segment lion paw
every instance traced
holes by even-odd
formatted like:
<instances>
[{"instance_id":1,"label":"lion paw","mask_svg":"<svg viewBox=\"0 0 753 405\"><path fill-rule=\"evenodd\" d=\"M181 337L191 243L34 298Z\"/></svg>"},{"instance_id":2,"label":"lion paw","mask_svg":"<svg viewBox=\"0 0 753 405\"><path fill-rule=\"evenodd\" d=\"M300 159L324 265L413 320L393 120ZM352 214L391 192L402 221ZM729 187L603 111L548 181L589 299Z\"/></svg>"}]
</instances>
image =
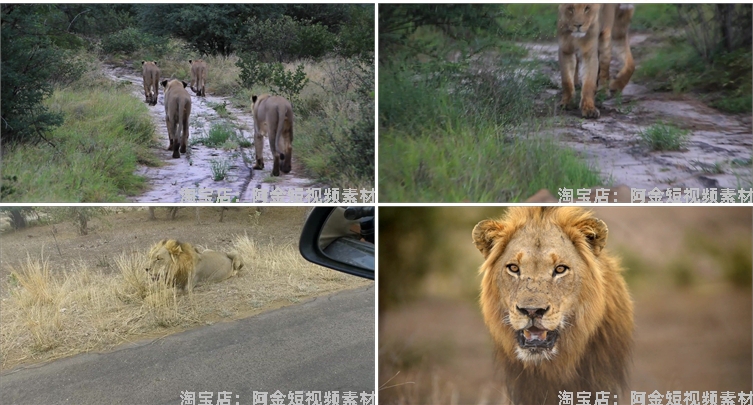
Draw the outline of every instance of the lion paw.
<instances>
[{"instance_id":1,"label":"lion paw","mask_svg":"<svg viewBox=\"0 0 753 405\"><path fill-rule=\"evenodd\" d=\"M594 119L599 118L600 114L600 111L594 106L583 106L581 107L582 117L585 118L589 118Z\"/></svg>"}]
</instances>

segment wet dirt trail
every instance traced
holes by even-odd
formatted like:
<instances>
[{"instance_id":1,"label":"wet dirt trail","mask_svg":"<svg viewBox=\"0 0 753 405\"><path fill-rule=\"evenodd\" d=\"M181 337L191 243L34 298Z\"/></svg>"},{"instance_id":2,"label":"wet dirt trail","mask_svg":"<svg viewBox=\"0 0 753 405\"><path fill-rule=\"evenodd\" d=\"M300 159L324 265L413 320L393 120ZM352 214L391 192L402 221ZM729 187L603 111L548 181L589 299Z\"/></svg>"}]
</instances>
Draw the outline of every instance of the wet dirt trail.
<instances>
[{"instance_id":1,"label":"wet dirt trail","mask_svg":"<svg viewBox=\"0 0 753 405\"><path fill-rule=\"evenodd\" d=\"M558 113L559 120L549 132L565 145L579 152L598 168L603 179L612 183L649 191L656 187L663 192L670 188L738 188L746 184L743 179L749 178L753 143L753 126L750 115L725 114L706 105L693 95L654 92L646 86L635 82L635 74L623 92L621 102L611 96L600 107L601 117L594 120L581 119L579 108ZM667 123L689 131L689 140L681 151L651 151L640 142L639 134L647 128L660 122ZM529 57L542 62L544 72L559 86L558 47L556 43L523 44L529 51ZM633 34L630 39L634 55L637 48L650 46L647 34ZM551 89L547 97L558 101L562 89ZM612 66L613 76L618 68L617 62L613 57ZM640 60L636 58L636 74L640 69Z\"/></svg>"},{"instance_id":2,"label":"wet dirt trail","mask_svg":"<svg viewBox=\"0 0 753 405\"><path fill-rule=\"evenodd\" d=\"M294 158L292 171L288 174L282 174L278 177L271 177L273 162L267 138L264 139L264 170L251 170L255 160L253 118L251 114L233 106L227 98L214 96L198 97L188 88L192 103L190 116L189 151L178 159L172 159L172 153L166 150L169 140L165 121L164 100L164 90L161 86L157 105L147 107L156 126L155 145L152 150L162 163L160 167L140 166L136 174L146 177L149 187L142 195L128 198L132 202L161 202L166 203L197 202L197 198L211 199L213 194L223 202L231 202L232 197L236 197L235 202L294 202L288 197L289 191L299 188L311 187L315 182L302 176L300 166ZM250 147L227 150L209 147L194 141L207 135L213 124L223 120L231 122L241 137L252 144ZM128 82L133 96L144 102L143 80L139 71L135 73L132 67L105 66L105 75L116 82ZM212 161L227 163L227 174L223 180L215 181L212 169ZM211 106L225 103L230 118L222 118ZM271 196L275 191L282 194L273 201Z\"/></svg>"}]
</instances>

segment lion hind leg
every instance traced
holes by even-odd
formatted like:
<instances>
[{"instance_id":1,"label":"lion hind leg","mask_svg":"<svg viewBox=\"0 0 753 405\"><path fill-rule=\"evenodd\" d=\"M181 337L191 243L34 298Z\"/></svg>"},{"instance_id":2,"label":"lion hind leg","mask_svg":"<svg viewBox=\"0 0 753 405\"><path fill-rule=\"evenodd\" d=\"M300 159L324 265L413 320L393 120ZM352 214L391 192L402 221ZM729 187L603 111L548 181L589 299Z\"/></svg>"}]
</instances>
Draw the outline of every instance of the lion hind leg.
<instances>
[{"instance_id":1,"label":"lion hind leg","mask_svg":"<svg viewBox=\"0 0 753 405\"><path fill-rule=\"evenodd\" d=\"M625 45L619 45L622 52L620 53L623 66L615 78L610 84L610 90L621 92L627 85L635 70L635 64L629 46Z\"/></svg>"},{"instance_id":2,"label":"lion hind leg","mask_svg":"<svg viewBox=\"0 0 753 405\"><path fill-rule=\"evenodd\" d=\"M180 123L180 132L179 132L182 136L180 144L180 152L185 154L187 150L187 146L189 135L189 118L191 106L190 105L190 99L188 100L182 100L180 107L180 115L179 119ZM176 138L177 140L177 133Z\"/></svg>"},{"instance_id":3,"label":"lion hind leg","mask_svg":"<svg viewBox=\"0 0 753 405\"><path fill-rule=\"evenodd\" d=\"M276 136L277 130L276 126L269 125L273 123L268 123L269 127L268 128L269 144L271 152L273 156L273 163L272 176L280 176L280 157L277 151L276 144ZM277 122L276 125L281 125L281 123Z\"/></svg>"},{"instance_id":4,"label":"lion hind leg","mask_svg":"<svg viewBox=\"0 0 753 405\"><path fill-rule=\"evenodd\" d=\"M255 125L254 142L256 157L256 163L253 167L254 170L260 170L264 169L263 149L264 143L264 135L262 132L260 127L256 121L256 117L254 117L255 121Z\"/></svg>"}]
</instances>

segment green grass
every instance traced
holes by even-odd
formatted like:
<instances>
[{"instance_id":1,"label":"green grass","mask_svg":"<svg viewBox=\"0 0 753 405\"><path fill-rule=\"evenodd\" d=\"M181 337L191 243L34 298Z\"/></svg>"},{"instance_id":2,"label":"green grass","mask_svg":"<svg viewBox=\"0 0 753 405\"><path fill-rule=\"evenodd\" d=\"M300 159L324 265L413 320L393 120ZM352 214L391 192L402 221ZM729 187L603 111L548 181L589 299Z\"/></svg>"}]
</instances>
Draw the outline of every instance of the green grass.
<instances>
[{"instance_id":1,"label":"green grass","mask_svg":"<svg viewBox=\"0 0 753 405\"><path fill-rule=\"evenodd\" d=\"M553 140L531 135L542 129L541 106L535 102L550 84L526 64L503 58L487 71L472 69L461 63L385 66L380 69L379 143L380 153L380 201L391 202L503 202L523 200L542 188L554 190L560 187L588 187L602 184L597 171L587 165L570 150L560 147Z\"/></svg>"},{"instance_id":2,"label":"green grass","mask_svg":"<svg viewBox=\"0 0 753 405\"><path fill-rule=\"evenodd\" d=\"M631 24L631 31L660 31L669 28L682 28L683 25L679 18L676 4L636 4L635 11Z\"/></svg>"},{"instance_id":3,"label":"green grass","mask_svg":"<svg viewBox=\"0 0 753 405\"><path fill-rule=\"evenodd\" d=\"M211 170L215 181L219 181L225 179L227 175L227 172L229 168L229 164L226 160L210 159Z\"/></svg>"},{"instance_id":4,"label":"green grass","mask_svg":"<svg viewBox=\"0 0 753 405\"><path fill-rule=\"evenodd\" d=\"M659 122L650 126L643 131L639 133L639 137L645 145L652 150L661 151L676 151L681 149L687 142L689 138L689 131L678 128L671 124Z\"/></svg>"},{"instance_id":5,"label":"green grass","mask_svg":"<svg viewBox=\"0 0 753 405\"><path fill-rule=\"evenodd\" d=\"M749 113L753 107L753 54L749 48L727 53L721 52L714 53L710 61L705 61L683 36L673 39L667 44L657 49L640 64L640 68L636 70L636 78L650 81L651 86L658 90L680 93L692 92L702 94L703 99L711 106L725 112L736 113Z\"/></svg>"},{"instance_id":6,"label":"green grass","mask_svg":"<svg viewBox=\"0 0 753 405\"><path fill-rule=\"evenodd\" d=\"M502 6L502 15L498 20L503 30L500 34L503 38L515 40L551 40L556 38L556 26L558 11L558 6L555 4L542 4L531 3L527 4L507 4Z\"/></svg>"},{"instance_id":7,"label":"green grass","mask_svg":"<svg viewBox=\"0 0 753 405\"><path fill-rule=\"evenodd\" d=\"M375 184L374 163L374 153L375 143L373 118L374 114L373 69L348 60L333 58L306 65L305 71L310 80L301 93L301 102L295 105L296 116L293 161L302 162L308 175L337 188L373 189Z\"/></svg>"},{"instance_id":8,"label":"green grass","mask_svg":"<svg viewBox=\"0 0 753 405\"><path fill-rule=\"evenodd\" d=\"M235 127L231 123L224 121L219 121L221 122L213 123L206 136L194 139L196 140L192 142L202 144L208 147L218 148L225 144L228 140L235 139L237 135Z\"/></svg>"},{"instance_id":9,"label":"green grass","mask_svg":"<svg viewBox=\"0 0 753 405\"><path fill-rule=\"evenodd\" d=\"M207 106L208 105L222 118L228 118L232 115L231 114L227 109L227 102L223 102L222 104L218 103L215 103L207 102Z\"/></svg>"},{"instance_id":10,"label":"green grass","mask_svg":"<svg viewBox=\"0 0 753 405\"><path fill-rule=\"evenodd\" d=\"M3 155L3 175L17 178L13 185L13 193L3 196L3 202L116 202L125 201L125 196L138 194L144 186L144 179L134 174L138 163L154 166L158 164L147 147L152 143L155 129L145 104L124 90L114 89L110 86L94 87L73 86L69 88L59 89L44 103L53 111L62 111L65 115L65 123L45 135L55 146L45 143L34 145L20 145L6 147Z\"/></svg>"},{"instance_id":11,"label":"green grass","mask_svg":"<svg viewBox=\"0 0 753 405\"><path fill-rule=\"evenodd\" d=\"M380 130L380 202L513 202L523 200L542 188L555 190L559 187L589 187L603 183L596 171L587 165L570 150L562 148L551 139L529 138L509 138L492 126L482 127L476 126L457 131L448 131L435 127L427 127L419 135L390 130Z\"/></svg>"}]
</instances>

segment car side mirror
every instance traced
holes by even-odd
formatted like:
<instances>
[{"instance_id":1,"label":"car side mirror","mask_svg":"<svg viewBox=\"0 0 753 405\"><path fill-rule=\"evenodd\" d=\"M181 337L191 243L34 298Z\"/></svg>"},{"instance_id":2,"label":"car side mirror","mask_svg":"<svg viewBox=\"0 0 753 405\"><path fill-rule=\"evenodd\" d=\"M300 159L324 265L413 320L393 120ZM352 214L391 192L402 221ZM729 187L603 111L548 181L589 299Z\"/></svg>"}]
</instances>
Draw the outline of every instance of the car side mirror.
<instances>
[{"instance_id":1,"label":"car side mirror","mask_svg":"<svg viewBox=\"0 0 753 405\"><path fill-rule=\"evenodd\" d=\"M299 243L299 250L303 257L310 262L353 275L368 278L373 280L375 271L374 224L375 207L315 207L307 219L303 229Z\"/></svg>"}]
</instances>

